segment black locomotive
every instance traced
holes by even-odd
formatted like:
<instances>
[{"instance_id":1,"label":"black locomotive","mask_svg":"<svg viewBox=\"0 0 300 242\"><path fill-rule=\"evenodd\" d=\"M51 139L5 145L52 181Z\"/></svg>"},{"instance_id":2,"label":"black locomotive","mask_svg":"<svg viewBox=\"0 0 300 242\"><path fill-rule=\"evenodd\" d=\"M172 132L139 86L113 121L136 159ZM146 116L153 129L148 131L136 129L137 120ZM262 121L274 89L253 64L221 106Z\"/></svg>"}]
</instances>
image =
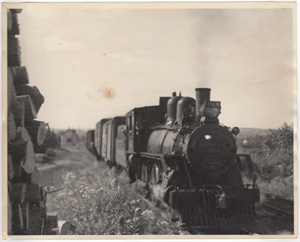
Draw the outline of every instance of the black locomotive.
<instances>
[{"instance_id":1,"label":"black locomotive","mask_svg":"<svg viewBox=\"0 0 300 242\"><path fill-rule=\"evenodd\" d=\"M196 98L177 96L174 92L172 97L161 97L159 106L155 106L136 108L130 111L124 116L101 120L96 126L94 143L97 156L103 159L111 166L117 166L126 169L132 182L139 180L144 186L145 195L150 195L155 202L169 205L174 219L180 219L189 228L200 229L222 228L238 226L253 219L255 214L255 203L259 202L259 191L254 180L252 184L243 184L240 168L243 155L238 155L235 138L240 130L236 127L231 130L227 127L220 124L218 118L221 111L221 103L217 101L210 101L210 88L197 88L196 93ZM249 169L252 167L251 160L247 159Z\"/></svg>"}]
</instances>

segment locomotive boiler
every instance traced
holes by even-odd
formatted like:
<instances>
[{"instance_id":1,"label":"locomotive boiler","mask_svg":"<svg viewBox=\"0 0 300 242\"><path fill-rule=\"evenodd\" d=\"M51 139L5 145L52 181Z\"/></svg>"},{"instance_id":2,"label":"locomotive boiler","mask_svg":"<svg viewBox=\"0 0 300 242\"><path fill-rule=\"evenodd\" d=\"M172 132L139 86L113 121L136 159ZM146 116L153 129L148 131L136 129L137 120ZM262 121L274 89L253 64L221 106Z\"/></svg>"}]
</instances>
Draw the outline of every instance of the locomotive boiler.
<instances>
[{"instance_id":1,"label":"locomotive boiler","mask_svg":"<svg viewBox=\"0 0 300 242\"><path fill-rule=\"evenodd\" d=\"M131 182L138 180L142 183L145 196L151 197L156 204L166 204L171 208L173 219L180 219L185 226L193 229L202 228L200 229L224 228L236 226L253 219L255 214L255 203L259 201L259 190L254 181L250 184L243 184L240 168L244 155L238 155L235 138L239 131L237 127L230 129L220 123L218 118L221 111L221 102L210 100L210 88L196 88L196 98L178 96L174 92L172 97L161 97L159 106L136 108L128 112L123 118L125 124L121 126L115 126L114 136L111 140L111 147L121 147L120 143L124 142L123 149L114 149L115 153L108 161L110 165L120 166L127 169ZM247 159L249 170L252 168L251 160ZM102 139L106 139L103 135Z\"/></svg>"}]
</instances>

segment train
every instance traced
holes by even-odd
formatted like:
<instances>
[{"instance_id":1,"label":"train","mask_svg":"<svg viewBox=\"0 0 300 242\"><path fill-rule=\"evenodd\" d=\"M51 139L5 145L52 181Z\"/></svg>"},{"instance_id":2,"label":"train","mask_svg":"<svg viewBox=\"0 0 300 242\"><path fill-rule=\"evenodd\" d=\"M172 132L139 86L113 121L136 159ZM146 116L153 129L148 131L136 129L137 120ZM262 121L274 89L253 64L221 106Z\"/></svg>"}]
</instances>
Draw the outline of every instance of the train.
<instances>
[{"instance_id":1,"label":"train","mask_svg":"<svg viewBox=\"0 0 300 242\"><path fill-rule=\"evenodd\" d=\"M186 228L195 229L204 229L232 228L255 219L255 205L260 199L259 189L254 178L250 184L244 184L242 177L242 166L253 172L253 165L249 156L237 153L236 136L240 133L239 127L229 128L219 122L219 116L221 112L221 101L210 101L211 88L195 88L196 98L177 95L175 91L171 97L160 97L159 105L134 108L122 116L102 119L97 123L94 132L94 140L87 140L98 159L106 162L111 167L116 167L126 170L131 183L138 181L142 185L145 196L151 197L155 204L163 204L170 208L173 220L180 220ZM89 135L89 139L93 137Z\"/></svg>"}]
</instances>

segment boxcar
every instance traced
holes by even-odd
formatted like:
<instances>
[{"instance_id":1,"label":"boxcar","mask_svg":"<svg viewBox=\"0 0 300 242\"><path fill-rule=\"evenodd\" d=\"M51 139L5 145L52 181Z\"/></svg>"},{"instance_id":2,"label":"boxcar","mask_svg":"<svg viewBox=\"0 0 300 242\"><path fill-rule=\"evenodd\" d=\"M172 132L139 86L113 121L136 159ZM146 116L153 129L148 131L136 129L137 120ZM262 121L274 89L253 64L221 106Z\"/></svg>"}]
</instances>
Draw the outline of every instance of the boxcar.
<instances>
[{"instance_id":1,"label":"boxcar","mask_svg":"<svg viewBox=\"0 0 300 242\"><path fill-rule=\"evenodd\" d=\"M111 123L109 119L108 121L104 122L103 125L102 129L101 146L102 144L101 153L101 158L106 161L107 161L107 154L108 146L107 148L108 142L108 135L110 128Z\"/></svg>"},{"instance_id":2,"label":"boxcar","mask_svg":"<svg viewBox=\"0 0 300 242\"><path fill-rule=\"evenodd\" d=\"M102 140L103 128L103 124L109 120L110 119L102 119L96 124L95 133L95 144L94 144L96 152L97 159L100 160L102 157Z\"/></svg>"},{"instance_id":3,"label":"boxcar","mask_svg":"<svg viewBox=\"0 0 300 242\"><path fill-rule=\"evenodd\" d=\"M101 155L104 160L111 166L116 165L117 145L120 149L122 145L122 141L124 144L125 140L126 139L122 139L122 128L119 128L121 125L123 128L126 122L126 118L123 116L119 116L121 117L116 117L109 120L103 124L102 146ZM122 150L119 149L118 152L121 152L117 155L119 156L121 154L125 147L125 143Z\"/></svg>"},{"instance_id":4,"label":"boxcar","mask_svg":"<svg viewBox=\"0 0 300 242\"><path fill-rule=\"evenodd\" d=\"M117 135L115 141L116 146L115 155L115 162L122 167L127 167L127 163L126 158L127 160L126 151L127 144L126 141L126 126L124 123L123 125L119 125L117 131Z\"/></svg>"}]
</instances>

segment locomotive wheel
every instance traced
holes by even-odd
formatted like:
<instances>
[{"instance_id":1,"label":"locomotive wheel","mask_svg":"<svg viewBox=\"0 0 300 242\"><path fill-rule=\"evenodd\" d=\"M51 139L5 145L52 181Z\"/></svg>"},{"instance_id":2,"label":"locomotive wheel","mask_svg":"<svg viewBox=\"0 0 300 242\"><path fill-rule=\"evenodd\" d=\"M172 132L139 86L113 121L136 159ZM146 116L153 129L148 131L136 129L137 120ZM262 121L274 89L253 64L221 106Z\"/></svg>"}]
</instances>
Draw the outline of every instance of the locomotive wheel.
<instances>
[{"instance_id":1,"label":"locomotive wheel","mask_svg":"<svg viewBox=\"0 0 300 242\"><path fill-rule=\"evenodd\" d=\"M136 181L137 179L137 175L132 167L129 166L128 170L128 174L130 179L130 183L132 183Z\"/></svg>"},{"instance_id":2,"label":"locomotive wheel","mask_svg":"<svg viewBox=\"0 0 300 242\"><path fill-rule=\"evenodd\" d=\"M143 162L141 166L141 180L144 182L148 184L149 180L149 165L147 163Z\"/></svg>"},{"instance_id":3,"label":"locomotive wheel","mask_svg":"<svg viewBox=\"0 0 300 242\"><path fill-rule=\"evenodd\" d=\"M153 164L151 170L150 182L153 187L152 190L151 196L151 200L157 208L158 205L159 207L160 201L157 197L154 191L153 190L154 186L157 186L160 181L160 177L159 166L157 164Z\"/></svg>"},{"instance_id":4,"label":"locomotive wheel","mask_svg":"<svg viewBox=\"0 0 300 242\"><path fill-rule=\"evenodd\" d=\"M153 164L152 166L151 173L151 184L157 184L161 181L160 180L159 168L157 164Z\"/></svg>"},{"instance_id":5,"label":"locomotive wheel","mask_svg":"<svg viewBox=\"0 0 300 242\"><path fill-rule=\"evenodd\" d=\"M141 176L140 176L142 181L146 183L146 184L142 189L141 187L140 193L147 199L151 198L150 197L149 182L149 165L147 163L143 162L143 164L141 166Z\"/></svg>"}]
</instances>

